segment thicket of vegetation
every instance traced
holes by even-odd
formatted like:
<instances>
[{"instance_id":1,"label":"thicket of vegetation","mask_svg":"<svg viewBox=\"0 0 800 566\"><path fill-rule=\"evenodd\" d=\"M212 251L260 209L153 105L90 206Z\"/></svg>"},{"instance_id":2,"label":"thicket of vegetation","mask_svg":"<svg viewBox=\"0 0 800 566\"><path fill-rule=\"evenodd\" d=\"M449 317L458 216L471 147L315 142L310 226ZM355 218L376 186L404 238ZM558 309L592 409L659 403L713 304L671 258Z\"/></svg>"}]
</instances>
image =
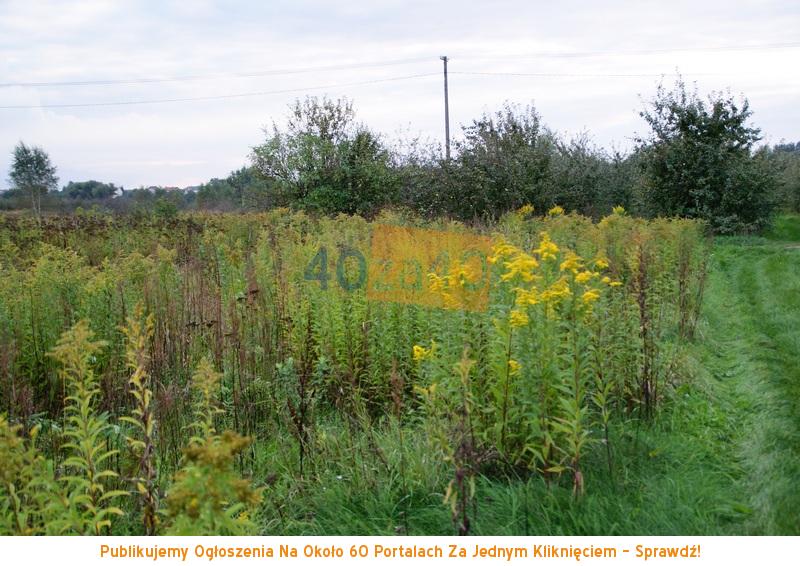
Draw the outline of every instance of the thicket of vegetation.
<instances>
[{"instance_id":1,"label":"thicket of vegetation","mask_svg":"<svg viewBox=\"0 0 800 566\"><path fill-rule=\"evenodd\" d=\"M379 227L357 216L313 217L280 209L268 214L191 216L144 220L129 216L3 217L0 232L0 459L0 533L144 533L211 534L326 532L321 518L379 500L387 501L386 524L349 524L351 532L474 532L489 498L485 482L515 486L540 482L544 490L566 490L577 503L593 491L598 477L624 488L632 471L650 456L634 448L639 428L655 421L661 406L686 386L682 355L694 332L705 283L707 248L702 222L632 219L621 207L598 222L556 208L539 217L528 206L483 229L495 242L487 264L491 279L489 303L485 313L368 301L358 262L344 250L359 250L369 262L369 234ZM479 276L468 265L456 261L432 270L429 286L457 308L459 293ZM462 224L385 213L380 222L465 232ZM429 526L438 509L447 509L451 521ZM529 523L527 502L523 533L546 527Z\"/></svg>"},{"instance_id":2,"label":"thicket of vegetation","mask_svg":"<svg viewBox=\"0 0 800 566\"><path fill-rule=\"evenodd\" d=\"M751 124L752 113L747 102L719 92L704 99L679 80L670 90L661 85L641 113L648 128L630 153L609 152L594 146L587 134L566 140L545 126L534 108L507 104L499 112L486 114L463 127L450 161L443 158L441 147L414 140L392 144L357 121L351 101L308 98L292 105L284 124L275 123L265 131L266 141L252 150L249 166L185 191L155 187L130 190L94 181L71 183L55 192L54 169L42 149L18 146L9 190L0 199L0 207L41 209L65 212L89 208L146 215L154 209L159 216L169 218L179 210L256 211L282 206L309 212L358 214L370 218L386 207L404 207L426 217L446 216L465 221L491 221L527 203L542 211L557 206L598 219L620 204L634 215L700 218L718 233L754 232L765 227L775 209L796 211L800 205L800 153L794 143L758 148L761 132Z\"/></svg>"}]
</instances>

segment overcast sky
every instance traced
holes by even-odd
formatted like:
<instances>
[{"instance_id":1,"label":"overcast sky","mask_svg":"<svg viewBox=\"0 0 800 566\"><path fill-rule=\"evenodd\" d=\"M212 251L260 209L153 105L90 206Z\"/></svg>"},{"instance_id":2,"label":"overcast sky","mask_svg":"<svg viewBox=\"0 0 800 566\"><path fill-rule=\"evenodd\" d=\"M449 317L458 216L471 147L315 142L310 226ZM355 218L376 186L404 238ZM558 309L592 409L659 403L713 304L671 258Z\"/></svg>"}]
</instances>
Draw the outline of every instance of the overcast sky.
<instances>
[{"instance_id":1,"label":"overcast sky","mask_svg":"<svg viewBox=\"0 0 800 566\"><path fill-rule=\"evenodd\" d=\"M425 2L413 1L173 1L132 2L93 0L78 2L0 0L0 106L40 106L36 108L0 108L0 188L6 187L12 149L19 140L45 147L57 167L61 181L96 179L133 188L142 185L194 185L246 164L250 148L262 140L264 126L283 119L288 103L307 94L351 97L360 120L389 138L420 135L440 143L444 138L441 55L449 55L451 131L457 136L461 125L507 101L534 103L548 127L571 136L587 130L598 146L628 148L635 132L643 132L640 96L651 97L661 74L680 72L703 91L727 89L747 96L767 142L800 139L800 3L793 1L651 1L577 2L565 1ZM41 107L227 96L249 95L208 100L80 107Z\"/></svg>"}]
</instances>

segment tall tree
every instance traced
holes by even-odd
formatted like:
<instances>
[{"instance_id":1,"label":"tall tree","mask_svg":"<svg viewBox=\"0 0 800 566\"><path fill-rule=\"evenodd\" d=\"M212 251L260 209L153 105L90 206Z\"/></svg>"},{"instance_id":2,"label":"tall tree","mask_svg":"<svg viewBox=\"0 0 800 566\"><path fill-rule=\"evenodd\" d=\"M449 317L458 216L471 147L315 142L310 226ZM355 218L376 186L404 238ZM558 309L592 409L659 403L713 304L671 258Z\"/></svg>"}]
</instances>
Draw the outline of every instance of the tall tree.
<instances>
[{"instance_id":1,"label":"tall tree","mask_svg":"<svg viewBox=\"0 0 800 566\"><path fill-rule=\"evenodd\" d=\"M766 161L763 151L754 151L754 145L760 138L760 131L748 123L752 113L746 99L739 103L729 95L713 94L704 102L695 91L688 91L680 78L672 90L659 86L655 98L641 114L652 130L648 136L637 139L644 179L644 198L655 214L706 219L715 231L722 233L750 231L760 228L767 222L772 208L772 199L777 181Z\"/></svg>"},{"instance_id":2,"label":"tall tree","mask_svg":"<svg viewBox=\"0 0 800 566\"><path fill-rule=\"evenodd\" d=\"M41 197L49 191L57 188L58 180L56 173L56 167L52 164L48 155L42 148L35 146L26 146L22 141L13 150L13 160L9 177L12 187L21 191L30 197L33 212L37 219L41 217Z\"/></svg>"},{"instance_id":3,"label":"tall tree","mask_svg":"<svg viewBox=\"0 0 800 566\"><path fill-rule=\"evenodd\" d=\"M382 206L394 202L398 182L390 166L390 156L377 135L356 122L352 104L345 99L335 101L325 98L308 97L303 101L298 101L291 107L285 131L274 125L264 144L255 148L251 157L254 169L265 179L271 181L284 201L292 205L327 213L372 214Z\"/></svg>"},{"instance_id":4,"label":"tall tree","mask_svg":"<svg viewBox=\"0 0 800 566\"><path fill-rule=\"evenodd\" d=\"M461 218L488 217L494 218L511 209L530 203L541 209L545 207L544 184L548 177L551 158L554 152L555 138L543 126L539 115L532 105L525 107L506 103L501 110L493 114L485 114L470 125L463 127L464 140L456 144L457 156L447 168L449 175L447 208Z\"/></svg>"}]
</instances>

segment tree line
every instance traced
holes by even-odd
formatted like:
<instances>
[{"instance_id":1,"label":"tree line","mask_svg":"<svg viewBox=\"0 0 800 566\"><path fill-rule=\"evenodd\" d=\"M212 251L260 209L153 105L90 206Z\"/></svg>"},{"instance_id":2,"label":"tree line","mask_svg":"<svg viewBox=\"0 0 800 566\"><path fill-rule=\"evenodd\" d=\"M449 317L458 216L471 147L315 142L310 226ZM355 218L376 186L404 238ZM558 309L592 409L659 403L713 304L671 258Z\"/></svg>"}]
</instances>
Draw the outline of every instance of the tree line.
<instances>
[{"instance_id":1,"label":"tree line","mask_svg":"<svg viewBox=\"0 0 800 566\"><path fill-rule=\"evenodd\" d=\"M9 180L12 188L1 196L0 208L30 208L38 216L43 209L63 211L95 206L114 211L170 216L182 209L234 211L259 210L282 206L326 214L344 213L371 216L386 207L404 207L426 216L447 216L467 221L490 221L527 203L542 212L556 206L598 218L617 205L643 217L674 216L705 219L717 233L753 232L765 227L775 209L800 211L800 142L760 147L761 131L752 124L752 111L747 100L717 92L704 97L680 80L670 87L660 85L640 113L649 130L634 138L634 148L625 154L596 147L585 133L567 140L546 126L534 107L508 103L462 127L462 138L454 144L451 160L444 157L441 146L416 139L391 143L357 120L351 100L309 97L292 104L285 122L266 129L264 143L252 149L249 164L225 177L183 190L154 187L129 190L99 181L70 182L59 191L56 170L43 149L20 144L15 148Z\"/></svg>"}]
</instances>

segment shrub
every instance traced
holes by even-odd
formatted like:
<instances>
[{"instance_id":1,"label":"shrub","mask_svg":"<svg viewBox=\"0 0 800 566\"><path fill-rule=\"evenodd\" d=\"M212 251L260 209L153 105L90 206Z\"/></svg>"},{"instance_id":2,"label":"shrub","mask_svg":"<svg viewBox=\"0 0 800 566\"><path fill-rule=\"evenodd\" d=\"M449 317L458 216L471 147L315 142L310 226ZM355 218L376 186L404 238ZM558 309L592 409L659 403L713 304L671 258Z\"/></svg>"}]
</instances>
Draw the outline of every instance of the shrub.
<instances>
[{"instance_id":1,"label":"shrub","mask_svg":"<svg viewBox=\"0 0 800 566\"><path fill-rule=\"evenodd\" d=\"M275 187L285 203L299 208L327 213L342 213L371 215L381 207L394 202L396 197L397 180L390 168L390 156L378 137L364 126L356 123L352 104L345 99L335 101L308 97L303 102L297 101L291 109L286 131L282 131L274 123L272 133L265 143L253 149L252 158L253 166L266 179L274 181Z\"/></svg>"},{"instance_id":2,"label":"shrub","mask_svg":"<svg viewBox=\"0 0 800 566\"><path fill-rule=\"evenodd\" d=\"M661 84L650 106L640 113L651 128L650 136L637 139L641 166L644 176L643 199L653 214L705 219L716 232L727 233L758 230L768 222L773 206L772 198L777 181L762 152L753 153L753 146L760 138L760 131L748 123L752 113L746 99L739 103L730 97L714 92L705 103L695 92L688 92L683 81L679 80L670 92Z\"/></svg>"}]
</instances>

